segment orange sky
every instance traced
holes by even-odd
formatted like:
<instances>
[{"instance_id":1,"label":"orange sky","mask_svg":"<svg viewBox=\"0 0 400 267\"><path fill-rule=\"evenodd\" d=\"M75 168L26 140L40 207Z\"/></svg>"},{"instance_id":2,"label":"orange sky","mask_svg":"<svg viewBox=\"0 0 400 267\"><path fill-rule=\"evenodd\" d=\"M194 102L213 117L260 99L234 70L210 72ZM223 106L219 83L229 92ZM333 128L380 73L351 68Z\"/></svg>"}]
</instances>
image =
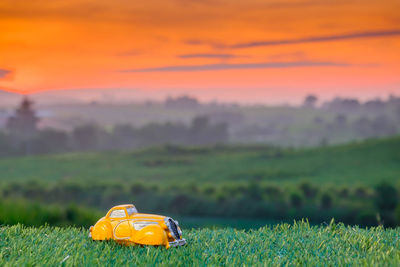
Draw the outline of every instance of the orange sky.
<instances>
[{"instance_id":1,"label":"orange sky","mask_svg":"<svg viewBox=\"0 0 400 267\"><path fill-rule=\"evenodd\" d=\"M144 1L126 0L0 0L0 89L24 93L47 90L93 88L130 88L141 91L147 98L161 93L170 94L190 93L204 99L213 99L250 102L296 101L308 93L315 93L323 97L330 97L335 95L364 97L385 96L390 93L400 94L400 0L263 0L148 0Z\"/></svg>"}]
</instances>

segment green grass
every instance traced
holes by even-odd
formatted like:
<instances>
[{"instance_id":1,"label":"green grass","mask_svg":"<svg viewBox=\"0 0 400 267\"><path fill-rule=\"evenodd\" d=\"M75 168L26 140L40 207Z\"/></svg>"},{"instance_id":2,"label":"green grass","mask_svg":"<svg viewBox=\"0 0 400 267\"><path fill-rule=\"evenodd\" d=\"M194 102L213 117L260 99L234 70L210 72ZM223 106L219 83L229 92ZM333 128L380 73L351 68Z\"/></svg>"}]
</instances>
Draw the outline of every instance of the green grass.
<instances>
[{"instance_id":1,"label":"green grass","mask_svg":"<svg viewBox=\"0 0 400 267\"><path fill-rule=\"evenodd\" d=\"M373 266L398 266L400 262L400 229L385 229L381 227L368 229L332 224L328 226L318 226L312 227L305 223L296 223L292 225L283 224L273 227L264 227L257 230L241 231L230 228L220 229L206 229L185 231L184 234L188 242L188 246L167 250L161 247L141 247L137 246L125 247L112 242L94 242L89 239L87 230L75 228L53 228L44 226L39 228L27 228L20 225L0 228L0 265L7 266L31 266L35 265L60 266L99 266L130 265L151 266L158 265L197 266L266 266L285 266L289 265L328 266L358 265Z\"/></svg>"},{"instance_id":2,"label":"green grass","mask_svg":"<svg viewBox=\"0 0 400 267\"><path fill-rule=\"evenodd\" d=\"M374 140L344 145L311 149L294 150L290 149L281 149L264 146L232 146L200 148L182 148L170 147L156 148L134 152L112 152L85 154L69 154L0 159L0 181L5 182L13 181L20 182L35 180L48 183L60 181L77 182L116 182L122 184L135 181L161 185L166 184L186 183L211 184L232 183L253 180L270 183L297 183L303 180L307 180L317 184L359 184L372 185L384 180L397 183L400 177L400 136L388 139Z\"/></svg>"}]
</instances>

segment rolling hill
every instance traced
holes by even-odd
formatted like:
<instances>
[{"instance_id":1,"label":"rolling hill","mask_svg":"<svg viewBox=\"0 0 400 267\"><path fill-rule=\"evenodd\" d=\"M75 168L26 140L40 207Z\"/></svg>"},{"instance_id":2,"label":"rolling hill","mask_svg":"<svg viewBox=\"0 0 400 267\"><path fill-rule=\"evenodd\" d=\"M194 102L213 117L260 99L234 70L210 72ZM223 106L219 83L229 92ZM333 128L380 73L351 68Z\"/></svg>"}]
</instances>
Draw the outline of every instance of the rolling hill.
<instances>
[{"instance_id":1,"label":"rolling hill","mask_svg":"<svg viewBox=\"0 0 400 267\"><path fill-rule=\"evenodd\" d=\"M182 184L186 183L209 184L238 183L248 181L255 181L263 183L282 183L287 184L296 183L305 180L318 184L359 184L372 185L383 180L399 183L400 177L400 136L386 139L372 140L350 144L310 149L284 149L265 146L234 146L198 147L188 148L169 146L154 148L132 152L113 152L51 155L0 159L1 182L36 181L50 183L62 181L83 183L115 182L119 183L144 182L148 184Z\"/></svg>"}]
</instances>

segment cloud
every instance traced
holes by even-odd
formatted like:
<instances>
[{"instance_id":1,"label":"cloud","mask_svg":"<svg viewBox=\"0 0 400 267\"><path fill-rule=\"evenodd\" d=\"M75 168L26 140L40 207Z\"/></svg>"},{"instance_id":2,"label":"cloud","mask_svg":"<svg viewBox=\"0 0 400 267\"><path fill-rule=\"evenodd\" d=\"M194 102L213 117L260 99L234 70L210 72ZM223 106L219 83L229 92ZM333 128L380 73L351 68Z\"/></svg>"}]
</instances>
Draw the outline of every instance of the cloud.
<instances>
[{"instance_id":1,"label":"cloud","mask_svg":"<svg viewBox=\"0 0 400 267\"><path fill-rule=\"evenodd\" d=\"M215 53L211 54L204 54L201 53L197 54L185 54L176 56L179 58L186 59L198 58L202 58L225 59L240 58L244 56L242 56L231 54L219 54Z\"/></svg>"},{"instance_id":2,"label":"cloud","mask_svg":"<svg viewBox=\"0 0 400 267\"><path fill-rule=\"evenodd\" d=\"M201 45L205 45L210 46L214 48L220 49L222 48L226 48L226 45L225 45L221 43L208 40L188 39L190 40L187 40L183 41L184 44L196 46Z\"/></svg>"},{"instance_id":3,"label":"cloud","mask_svg":"<svg viewBox=\"0 0 400 267\"><path fill-rule=\"evenodd\" d=\"M394 30L372 31L353 33L351 33L334 35L320 36L306 37L295 39L268 40L262 41L258 41L242 43L235 44L227 47L232 48L246 48L266 46L275 46L296 44L309 43L327 42L336 41L356 39L378 38L385 37L400 36L400 29L396 29Z\"/></svg>"},{"instance_id":4,"label":"cloud","mask_svg":"<svg viewBox=\"0 0 400 267\"><path fill-rule=\"evenodd\" d=\"M183 72L206 71L230 70L239 69L280 69L284 68L305 67L327 67L331 66L336 67L347 67L352 65L348 63L335 62L323 61L294 61L292 62L276 62L254 63L230 64L215 64L193 65L175 65L159 67L148 68L132 69L122 70L122 72Z\"/></svg>"},{"instance_id":5,"label":"cloud","mask_svg":"<svg viewBox=\"0 0 400 267\"><path fill-rule=\"evenodd\" d=\"M268 57L270 61L271 60L302 60L306 59L306 54L302 51L296 51L294 52L273 54Z\"/></svg>"},{"instance_id":6,"label":"cloud","mask_svg":"<svg viewBox=\"0 0 400 267\"><path fill-rule=\"evenodd\" d=\"M0 78L3 78L10 73L12 72L9 70L4 69L0 69Z\"/></svg>"}]
</instances>

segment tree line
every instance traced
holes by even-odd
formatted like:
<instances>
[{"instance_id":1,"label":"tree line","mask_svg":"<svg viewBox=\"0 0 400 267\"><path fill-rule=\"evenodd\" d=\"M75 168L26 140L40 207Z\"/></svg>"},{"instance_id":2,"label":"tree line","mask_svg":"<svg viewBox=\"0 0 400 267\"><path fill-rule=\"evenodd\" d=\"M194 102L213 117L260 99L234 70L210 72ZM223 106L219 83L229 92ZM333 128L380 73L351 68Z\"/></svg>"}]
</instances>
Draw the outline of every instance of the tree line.
<instances>
[{"instance_id":1,"label":"tree line","mask_svg":"<svg viewBox=\"0 0 400 267\"><path fill-rule=\"evenodd\" d=\"M117 125L109 130L92 123L83 125L75 128L70 132L51 129L38 130L28 138L21 138L17 135L5 132L0 133L0 156L9 156L29 154L41 154L86 151L125 150L150 146L155 146L168 144L175 145L204 145L219 144L228 142L228 126L224 123L211 123L207 116L198 116L193 119L190 125L186 125L182 123L151 123L141 127L136 127L126 124Z\"/></svg>"},{"instance_id":2,"label":"tree line","mask_svg":"<svg viewBox=\"0 0 400 267\"><path fill-rule=\"evenodd\" d=\"M78 184L58 183L51 186L45 186L36 182L3 184L0 188L0 210L2 214L10 214L9 209L13 209L15 221L21 216L20 221L29 222L22 206L14 206L10 204L12 199L24 200L29 203L36 202L38 213L43 212L49 223L60 224L80 224L77 216L90 223L90 210L99 210L106 211L116 203L132 203L136 205L139 211L184 216L246 218L253 218L280 221L289 221L306 218L313 224L329 222L331 218L343 223L364 226L383 225L387 227L394 227L400 224L399 190L393 184L382 182L373 187L357 186L318 186L309 182L305 182L295 185L280 186L253 181L239 184L223 184L218 186L208 185L199 186L195 184L174 184L161 186L138 183L124 185L116 184ZM53 215L49 210L53 206L45 207L48 202L63 207ZM11 219L5 215L0 217L0 223L4 223ZM32 218L41 217L31 213L36 209L29 208L29 213ZM85 211L84 207L77 210L76 205L91 207ZM9 203L7 210L7 204L1 207L1 203ZM97 216L101 213L92 213Z\"/></svg>"}]
</instances>

